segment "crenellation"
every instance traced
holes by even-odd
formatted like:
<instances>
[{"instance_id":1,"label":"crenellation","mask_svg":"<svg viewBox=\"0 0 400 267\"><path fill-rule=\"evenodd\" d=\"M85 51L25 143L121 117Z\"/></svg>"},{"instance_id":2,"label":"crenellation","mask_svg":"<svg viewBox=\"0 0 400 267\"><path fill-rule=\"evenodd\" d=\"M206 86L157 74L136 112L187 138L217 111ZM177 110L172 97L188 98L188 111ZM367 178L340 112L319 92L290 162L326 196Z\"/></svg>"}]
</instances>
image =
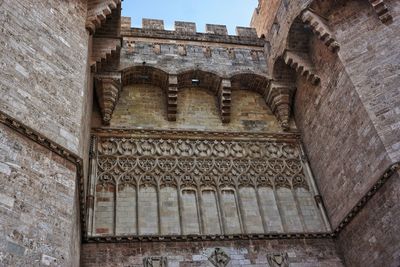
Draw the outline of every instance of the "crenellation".
<instances>
[{"instance_id":1,"label":"crenellation","mask_svg":"<svg viewBox=\"0 0 400 267\"><path fill-rule=\"evenodd\" d=\"M196 34L196 24L192 22L174 21L175 31L180 33L183 34Z\"/></svg>"},{"instance_id":2,"label":"crenellation","mask_svg":"<svg viewBox=\"0 0 400 267\"><path fill-rule=\"evenodd\" d=\"M238 27L240 26L236 27L236 35L242 37L254 39L258 38L257 33L255 28L245 27Z\"/></svg>"},{"instance_id":3,"label":"crenellation","mask_svg":"<svg viewBox=\"0 0 400 267\"><path fill-rule=\"evenodd\" d=\"M126 17L122 16L121 19L121 30L124 31L130 30L131 26L131 17Z\"/></svg>"},{"instance_id":4,"label":"crenellation","mask_svg":"<svg viewBox=\"0 0 400 267\"><path fill-rule=\"evenodd\" d=\"M151 19L143 18L142 21L142 27L143 29L152 30L159 30L163 31L164 29L164 22L163 20L155 19Z\"/></svg>"},{"instance_id":5,"label":"crenellation","mask_svg":"<svg viewBox=\"0 0 400 267\"><path fill-rule=\"evenodd\" d=\"M205 29L206 33L208 33L218 35L228 35L228 33L226 25L208 24L206 24L206 28Z\"/></svg>"}]
</instances>

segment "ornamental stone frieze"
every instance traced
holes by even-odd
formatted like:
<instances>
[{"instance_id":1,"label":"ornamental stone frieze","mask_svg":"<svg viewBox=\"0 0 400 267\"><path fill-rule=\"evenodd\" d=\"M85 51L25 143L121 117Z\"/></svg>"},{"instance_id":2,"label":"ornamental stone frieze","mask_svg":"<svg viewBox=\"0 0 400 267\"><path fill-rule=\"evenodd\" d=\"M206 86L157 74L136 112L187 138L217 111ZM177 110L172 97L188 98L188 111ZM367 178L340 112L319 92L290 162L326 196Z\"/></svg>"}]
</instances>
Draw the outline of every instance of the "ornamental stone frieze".
<instances>
[{"instance_id":1,"label":"ornamental stone frieze","mask_svg":"<svg viewBox=\"0 0 400 267\"><path fill-rule=\"evenodd\" d=\"M160 185L201 186L262 186L294 188L301 187L308 189L308 184L306 180L296 144L275 142L203 140L179 140L119 138L100 138L98 144L98 184L116 183L121 184Z\"/></svg>"},{"instance_id":2,"label":"ornamental stone frieze","mask_svg":"<svg viewBox=\"0 0 400 267\"><path fill-rule=\"evenodd\" d=\"M89 221L88 237L117 236L155 236L160 238L172 236L200 235L206 237L212 235L232 235L279 233L319 233L327 231L329 226L324 219L323 207L315 202L314 198L318 193L301 151L300 144L295 135L287 134L278 134L270 135L243 133L232 134L218 133L119 130L111 131L99 129L93 136L93 144L91 156L90 193L94 201L93 207L88 207Z\"/></svg>"}]
</instances>

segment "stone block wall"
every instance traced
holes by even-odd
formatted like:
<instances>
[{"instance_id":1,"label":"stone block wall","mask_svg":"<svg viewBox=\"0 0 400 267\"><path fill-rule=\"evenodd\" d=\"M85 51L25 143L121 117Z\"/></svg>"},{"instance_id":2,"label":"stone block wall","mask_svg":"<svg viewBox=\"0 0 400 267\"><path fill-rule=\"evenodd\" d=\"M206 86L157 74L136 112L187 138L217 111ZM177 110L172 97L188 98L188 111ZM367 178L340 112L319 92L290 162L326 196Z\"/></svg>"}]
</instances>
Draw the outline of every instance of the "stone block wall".
<instances>
[{"instance_id":1,"label":"stone block wall","mask_svg":"<svg viewBox=\"0 0 400 267\"><path fill-rule=\"evenodd\" d=\"M298 128L302 133L304 145L331 221L333 228L336 228L346 215L373 185L391 163L384 146L347 73L339 58L325 47L319 40L315 39L313 43L313 58L321 78L320 86L314 86L304 79L299 79L295 102L295 108L294 113Z\"/></svg>"},{"instance_id":2,"label":"stone block wall","mask_svg":"<svg viewBox=\"0 0 400 267\"><path fill-rule=\"evenodd\" d=\"M0 45L1 49L0 58L2 65L0 75L0 105L2 111L17 119L75 153L81 155L85 146L83 142L84 132L82 125L83 111L87 98L86 85L88 46L88 34L85 28L86 12L86 1L76 1L66 2L57 0L34 2L26 0L16 1L7 0L0 3Z\"/></svg>"},{"instance_id":3,"label":"stone block wall","mask_svg":"<svg viewBox=\"0 0 400 267\"><path fill-rule=\"evenodd\" d=\"M341 232L337 241L339 249L344 257L344 261L347 266L361 267L366 265L380 267L380 266L397 267L400 263L400 229L398 221L400 217L400 172L395 173L368 203L352 222Z\"/></svg>"},{"instance_id":4,"label":"stone block wall","mask_svg":"<svg viewBox=\"0 0 400 267\"><path fill-rule=\"evenodd\" d=\"M0 123L0 266L78 266L80 254L80 232L78 194L76 179L76 169L75 165L54 153L24 137Z\"/></svg>"},{"instance_id":5,"label":"stone block wall","mask_svg":"<svg viewBox=\"0 0 400 267\"><path fill-rule=\"evenodd\" d=\"M267 260L269 255L282 253L287 262L290 266L307 267L314 267L318 266L331 267L340 267L344 266L337 253L333 240L316 239L302 240L241 241L181 242L128 243L122 244L115 243L101 244L83 244L82 251L82 266L86 267L97 266L128 266L137 267L144 266L145 259L158 258L162 257L167 260L168 267L214 267L208 258L214 253L216 248L221 248L223 254L229 257L226 267L255 267L276 266Z\"/></svg>"},{"instance_id":6,"label":"stone block wall","mask_svg":"<svg viewBox=\"0 0 400 267\"><path fill-rule=\"evenodd\" d=\"M369 2L355 1L349 1L335 9L330 16L330 24L341 47L339 55L352 82L368 114L392 161L395 162L400 160L400 87L400 56L398 43L400 43L400 5L397 0L384 1L392 17L391 21L384 23L380 20Z\"/></svg>"}]
</instances>

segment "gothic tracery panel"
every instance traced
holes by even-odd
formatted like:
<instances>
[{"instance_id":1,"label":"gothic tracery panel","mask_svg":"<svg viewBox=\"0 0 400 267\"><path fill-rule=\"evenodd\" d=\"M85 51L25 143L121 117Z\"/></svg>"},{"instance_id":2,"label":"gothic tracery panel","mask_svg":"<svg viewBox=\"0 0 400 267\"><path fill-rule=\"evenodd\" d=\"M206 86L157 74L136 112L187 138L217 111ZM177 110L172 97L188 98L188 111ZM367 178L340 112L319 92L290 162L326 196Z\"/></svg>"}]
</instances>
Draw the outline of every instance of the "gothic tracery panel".
<instances>
[{"instance_id":1,"label":"gothic tracery panel","mask_svg":"<svg viewBox=\"0 0 400 267\"><path fill-rule=\"evenodd\" d=\"M309 179L304 169L304 162L300 155L299 145L296 139L281 139L269 136L249 134L234 134L228 138L218 133L204 136L197 136L192 132L177 133L164 132L160 135L158 131L136 134L133 130L130 134L104 133L100 132L96 137L97 142L92 160L97 169L95 185L97 189L93 235L155 235L159 236L176 235L216 235L251 234L289 232L322 232L326 230L318 207L313 199L314 192L310 186ZM118 193L115 197L115 187Z\"/></svg>"}]
</instances>

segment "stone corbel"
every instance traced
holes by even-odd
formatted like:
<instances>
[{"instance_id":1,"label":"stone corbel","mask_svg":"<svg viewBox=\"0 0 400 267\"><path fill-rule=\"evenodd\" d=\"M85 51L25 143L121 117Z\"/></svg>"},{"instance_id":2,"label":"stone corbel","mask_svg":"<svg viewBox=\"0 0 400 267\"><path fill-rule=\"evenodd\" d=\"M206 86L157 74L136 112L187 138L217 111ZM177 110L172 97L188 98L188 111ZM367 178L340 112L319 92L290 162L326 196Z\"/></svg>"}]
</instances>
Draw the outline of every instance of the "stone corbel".
<instances>
[{"instance_id":1,"label":"stone corbel","mask_svg":"<svg viewBox=\"0 0 400 267\"><path fill-rule=\"evenodd\" d=\"M108 126L112 117L113 112L117 102L121 88L121 75L103 75L95 77L95 87L99 105L101 110L103 123Z\"/></svg>"},{"instance_id":2,"label":"stone corbel","mask_svg":"<svg viewBox=\"0 0 400 267\"><path fill-rule=\"evenodd\" d=\"M320 77L316 74L316 71L314 66L308 54L306 53L295 51L290 50L286 50L283 56L284 62L292 68L299 74L306 77L306 79L312 83L314 85L318 85L320 81Z\"/></svg>"},{"instance_id":3,"label":"stone corbel","mask_svg":"<svg viewBox=\"0 0 400 267\"><path fill-rule=\"evenodd\" d=\"M276 117L280 125L284 131L289 131L290 129L289 123L291 111L292 97L295 90L294 87L284 83L275 81L271 81L268 88L266 95L265 93L265 98L266 102L269 106Z\"/></svg>"},{"instance_id":4,"label":"stone corbel","mask_svg":"<svg viewBox=\"0 0 400 267\"><path fill-rule=\"evenodd\" d=\"M228 79L223 79L221 82L218 92L218 101L220 112L221 119L223 123L228 123L230 122L231 108L231 81Z\"/></svg>"},{"instance_id":5,"label":"stone corbel","mask_svg":"<svg viewBox=\"0 0 400 267\"><path fill-rule=\"evenodd\" d=\"M326 23L325 19L321 17L313 12L309 10L305 10L302 14L301 17L302 21L310 26L313 31L324 44L334 53L338 52L340 50L340 46L339 44L334 37L333 33L331 31Z\"/></svg>"},{"instance_id":6,"label":"stone corbel","mask_svg":"<svg viewBox=\"0 0 400 267\"><path fill-rule=\"evenodd\" d=\"M91 36L95 33L96 29L100 28L102 24L106 19L113 12L111 11L115 9L121 4L121 0L111 0L101 1L90 0L88 3L87 17L85 26Z\"/></svg>"},{"instance_id":7,"label":"stone corbel","mask_svg":"<svg viewBox=\"0 0 400 267\"><path fill-rule=\"evenodd\" d=\"M177 75L169 75L168 81L167 94L167 119L170 121L176 121L177 109L178 86L178 82Z\"/></svg>"},{"instance_id":8,"label":"stone corbel","mask_svg":"<svg viewBox=\"0 0 400 267\"><path fill-rule=\"evenodd\" d=\"M382 23L386 23L392 20L393 19L385 3L385 0L369 0L370 3L374 9Z\"/></svg>"}]
</instances>

